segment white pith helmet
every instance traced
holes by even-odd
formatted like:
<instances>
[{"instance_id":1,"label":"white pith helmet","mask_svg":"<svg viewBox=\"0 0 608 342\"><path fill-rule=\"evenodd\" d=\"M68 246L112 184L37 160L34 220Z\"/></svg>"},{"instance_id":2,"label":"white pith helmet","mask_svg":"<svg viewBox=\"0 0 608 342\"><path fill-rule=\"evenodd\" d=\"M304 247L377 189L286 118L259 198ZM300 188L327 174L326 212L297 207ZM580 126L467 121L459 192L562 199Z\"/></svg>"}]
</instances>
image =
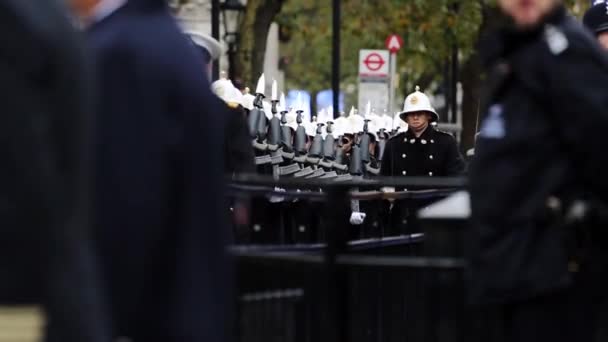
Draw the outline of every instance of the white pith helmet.
<instances>
[{"instance_id":1,"label":"white pith helmet","mask_svg":"<svg viewBox=\"0 0 608 342\"><path fill-rule=\"evenodd\" d=\"M435 122L439 120L439 117L434 108L431 106L429 98L422 92L420 91L420 87L416 85L415 91L407 96L404 102L403 111L398 114L402 121L406 121L407 114L417 112L425 112L431 114L431 121Z\"/></svg>"}]
</instances>

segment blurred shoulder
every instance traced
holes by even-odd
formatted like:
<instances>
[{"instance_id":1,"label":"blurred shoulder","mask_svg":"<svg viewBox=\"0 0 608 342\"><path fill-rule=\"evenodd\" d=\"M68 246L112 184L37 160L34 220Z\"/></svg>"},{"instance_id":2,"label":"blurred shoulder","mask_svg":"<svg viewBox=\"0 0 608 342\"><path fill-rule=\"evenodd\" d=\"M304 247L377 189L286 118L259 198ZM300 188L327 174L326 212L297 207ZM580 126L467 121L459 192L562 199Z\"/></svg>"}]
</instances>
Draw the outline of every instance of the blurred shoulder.
<instances>
[{"instance_id":1,"label":"blurred shoulder","mask_svg":"<svg viewBox=\"0 0 608 342\"><path fill-rule=\"evenodd\" d=\"M434 131L437 138L442 140L445 141L455 141L455 139L452 133L435 128Z\"/></svg>"}]
</instances>

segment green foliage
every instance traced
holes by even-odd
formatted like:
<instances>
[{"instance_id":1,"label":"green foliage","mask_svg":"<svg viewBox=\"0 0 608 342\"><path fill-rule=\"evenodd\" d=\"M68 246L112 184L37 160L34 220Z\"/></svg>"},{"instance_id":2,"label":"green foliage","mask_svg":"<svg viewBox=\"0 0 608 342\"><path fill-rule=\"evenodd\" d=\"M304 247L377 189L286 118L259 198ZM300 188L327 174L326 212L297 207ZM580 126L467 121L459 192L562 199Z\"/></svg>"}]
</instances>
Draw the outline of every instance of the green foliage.
<instances>
[{"instance_id":1,"label":"green foliage","mask_svg":"<svg viewBox=\"0 0 608 342\"><path fill-rule=\"evenodd\" d=\"M495 0L342 0L341 38L341 77L342 89L348 89L347 85L356 85L357 79L358 53L359 49L384 49L384 42L387 36L393 33L399 34L405 41L405 45L398 54L399 73L402 77L400 93L406 93L412 90L415 84L424 78L428 83L441 80L445 61L449 58L453 43L459 47L459 59L463 64L473 52L482 22L482 15L484 7L495 5ZM288 88L306 89L314 92L331 87L331 2L326 0L288 0L276 20L290 33L290 41L282 45L281 52L290 62L285 68ZM580 18L588 6L589 0L565 0L566 4L574 15Z\"/></svg>"},{"instance_id":2,"label":"green foliage","mask_svg":"<svg viewBox=\"0 0 608 342\"><path fill-rule=\"evenodd\" d=\"M423 75L429 75L433 79L441 77L445 60L450 56L452 44L457 44L461 52L461 58L466 58L472 51L481 22L481 0L386 0L382 1L366 0L342 0L341 40L341 79L343 87L348 84L356 84L358 61L358 50L363 49L384 49L384 40L392 33L398 34L405 40L405 45L398 54L399 72L408 76L409 83L413 83ZM292 32L290 41L282 46L282 53L292 61L286 68L287 85L291 88L302 88L314 91L329 88L331 79L331 2L324 0L294 0L286 2L278 21ZM404 84L402 88L412 88L414 84Z\"/></svg>"}]
</instances>

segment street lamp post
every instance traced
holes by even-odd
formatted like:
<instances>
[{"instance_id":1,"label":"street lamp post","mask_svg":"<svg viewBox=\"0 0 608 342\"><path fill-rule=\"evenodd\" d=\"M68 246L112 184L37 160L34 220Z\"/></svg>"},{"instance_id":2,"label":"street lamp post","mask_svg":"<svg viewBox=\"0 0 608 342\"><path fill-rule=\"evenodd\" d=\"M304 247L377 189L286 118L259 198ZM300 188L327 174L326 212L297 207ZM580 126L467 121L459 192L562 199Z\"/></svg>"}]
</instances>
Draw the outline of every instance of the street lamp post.
<instances>
[{"instance_id":1,"label":"street lamp post","mask_svg":"<svg viewBox=\"0 0 608 342\"><path fill-rule=\"evenodd\" d=\"M221 10L224 29L224 40L228 46L228 56L229 68L228 72L230 80L236 77L234 69L235 63L235 57L238 50L238 46L240 42L239 28L242 16L246 8L239 0L227 0L220 4L220 12Z\"/></svg>"}]
</instances>

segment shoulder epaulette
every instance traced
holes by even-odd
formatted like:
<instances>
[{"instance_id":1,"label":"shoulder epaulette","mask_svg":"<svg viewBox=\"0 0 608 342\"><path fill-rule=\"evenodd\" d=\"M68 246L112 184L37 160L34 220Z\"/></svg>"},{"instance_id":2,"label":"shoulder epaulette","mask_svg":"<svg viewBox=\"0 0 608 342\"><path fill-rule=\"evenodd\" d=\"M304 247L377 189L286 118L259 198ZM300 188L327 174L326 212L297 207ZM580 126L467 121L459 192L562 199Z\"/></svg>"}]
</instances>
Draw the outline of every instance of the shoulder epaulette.
<instances>
[{"instance_id":1,"label":"shoulder epaulette","mask_svg":"<svg viewBox=\"0 0 608 342\"><path fill-rule=\"evenodd\" d=\"M547 24L544 29L544 38L548 45L549 49L553 55L559 55L568 48L569 44L568 40L565 33L559 28L553 25Z\"/></svg>"},{"instance_id":2,"label":"shoulder epaulette","mask_svg":"<svg viewBox=\"0 0 608 342\"><path fill-rule=\"evenodd\" d=\"M435 129L436 132L440 134L452 136L453 137L454 135L452 133L445 131L437 129Z\"/></svg>"}]
</instances>

